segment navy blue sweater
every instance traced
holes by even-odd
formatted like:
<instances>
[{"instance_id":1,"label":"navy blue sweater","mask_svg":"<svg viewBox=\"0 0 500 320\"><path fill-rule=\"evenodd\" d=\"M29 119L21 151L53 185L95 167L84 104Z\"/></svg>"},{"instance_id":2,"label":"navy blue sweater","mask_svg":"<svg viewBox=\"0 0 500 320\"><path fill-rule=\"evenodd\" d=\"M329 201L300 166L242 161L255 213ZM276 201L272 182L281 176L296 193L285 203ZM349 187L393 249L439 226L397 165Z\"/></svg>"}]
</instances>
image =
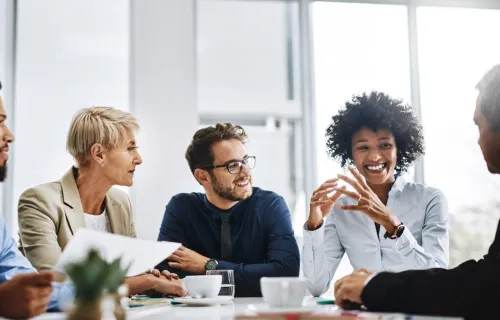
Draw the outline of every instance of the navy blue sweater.
<instances>
[{"instance_id":1,"label":"navy blue sweater","mask_svg":"<svg viewBox=\"0 0 500 320\"><path fill-rule=\"evenodd\" d=\"M204 193L178 194L171 199L166 208L158 239L160 241L178 242L202 255L219 261L218 269L223 270L229 269L234 270L235 278L235 296L242 297L256 297L261 296L260 285L260 277L275 277L298 276L300 264L299 252L291 224L290 212L283 198L272 192L253 187L253 193L250 198L240 201L226 212L231 213L232 257L231 261L220 261L221 235L221 221L218 215L224 211L211 204ZM156 267L161 270L167 270L177 273L182 277L188 275L177 270L169 268L166 260Z\"/></svg>"}]
</instances>

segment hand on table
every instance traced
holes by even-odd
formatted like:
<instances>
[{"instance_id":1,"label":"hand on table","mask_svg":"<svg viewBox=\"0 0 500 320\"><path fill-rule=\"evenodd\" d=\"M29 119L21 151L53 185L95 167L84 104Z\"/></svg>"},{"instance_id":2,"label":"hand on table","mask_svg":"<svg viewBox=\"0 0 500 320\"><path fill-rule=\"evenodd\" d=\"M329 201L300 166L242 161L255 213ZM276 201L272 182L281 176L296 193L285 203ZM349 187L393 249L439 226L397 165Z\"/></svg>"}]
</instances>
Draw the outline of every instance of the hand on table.
<instances>
[{"instance_id":1,"label":"hand on table","mask_svg":"<svg viewBox=\"0 0 500 320\"><path fill-rule=\"evenodd\" d=\"M182 285L182 283L180 279L168 279L164 276L162 274L155 282L152 288L152 290L153 290L164 295L170 295L183 296L187 295Z\"/></svg>"},{"instance_id":2,"label":"hand on table","mask_svg":"<svg viewBox=\"0 0 500 320\"><path fill-rule=\"evenodd\" d=\"M362 304L361 296L366 280L373 272L363 269L352 272L351 274L340 279L335 283L334 288L335 303L342 308L346 308L348 304L352 302Z\"/></svg>"},{"instance_id":3,"label":"hand on table","mask_svg":"<svg viewBox=\"0 0 500 320\"><path fill-rule=\"evenodd\" d=\"M150 272L157 277L159 277L163 276L169 280L178 280L179 278L179 276L177 274L169 272L168 270L164 270L160 272L158 269L154 269Z\"/></svg>"},{"instance_id":4,"label":"hand on table","mask_svg":"<svg viewBox=\"0 0 500 320\"><path fill-rule=\"evenodd\" d=\"M160 271L154 268L149 276L153 276L151 289L144 293L149 296L168 295L184 296L187 294L183 288L182 283L177 274L170 272L166 270L160 272Z\"/></svg>"}]
</instances>

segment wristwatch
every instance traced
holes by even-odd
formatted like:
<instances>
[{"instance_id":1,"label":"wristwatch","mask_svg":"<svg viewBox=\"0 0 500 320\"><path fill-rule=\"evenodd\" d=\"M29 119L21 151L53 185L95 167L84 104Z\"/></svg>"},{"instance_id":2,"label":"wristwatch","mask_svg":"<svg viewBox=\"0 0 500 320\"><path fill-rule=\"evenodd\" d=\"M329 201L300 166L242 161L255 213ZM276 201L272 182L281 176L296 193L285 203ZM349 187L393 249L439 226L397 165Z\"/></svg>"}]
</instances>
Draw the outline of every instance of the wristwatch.
<instances>
[{"instance_id":1,"label":"wristwatch","mask_svg":"<svg viewBox=\"0 0 500 320\"><path fill-rule=\"evenodd\" d=\"M218 261L214 259L210 259L205 265L205 270L216 270L218 266Z\"/></svg>"},{"instance_id":2,"label":"wristwatch","mask_svg":"<svg viewBox=\"0 0 500 320\"><path fill-rule=\"evenodd\" d=\"M395 239L400 238L404 231L405 227L406 226L402 223L401 223L395 227L395 230L393 234L392 235L390 234L386 231L384 235L384 238L387 239Z\"/></svg>"}]
</instances>

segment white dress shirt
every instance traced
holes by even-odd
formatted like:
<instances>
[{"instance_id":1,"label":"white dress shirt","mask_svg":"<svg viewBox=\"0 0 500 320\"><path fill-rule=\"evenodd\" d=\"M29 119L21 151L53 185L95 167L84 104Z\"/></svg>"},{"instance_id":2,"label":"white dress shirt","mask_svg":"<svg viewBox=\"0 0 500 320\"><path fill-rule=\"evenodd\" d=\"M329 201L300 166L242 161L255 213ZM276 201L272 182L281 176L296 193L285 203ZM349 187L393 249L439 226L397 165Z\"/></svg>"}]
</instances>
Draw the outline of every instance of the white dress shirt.
<instances>
[{"instance_id":1,"label":"white dress shirt","mask_svg":"<svg viewBox=\"0 0 500 320\"><path fill-rule=\"evenodd\" d=\"M312 295L319 296L328 290L331 281L344 254L346 252L354 269L364 268L374 272L387 271L397 272L412 269L448 268L449 248L448 225L449 215L447 202L442 192L437 189L406 181L400 176L396 180L390 191L387 206L399 219L405 225L405 229L401 237L397 239L385 239L384 235L386 231L382 225L377 235L374 222L363 213L355 211L343 211L338 208L339 205L357 205L356 201L345 196L341 197L330 214L326 217L326 221L317 230L309 231L304 225L304 245L302 259L304 273L308 280L308 288Z\"/></svg>"}]
</instances>

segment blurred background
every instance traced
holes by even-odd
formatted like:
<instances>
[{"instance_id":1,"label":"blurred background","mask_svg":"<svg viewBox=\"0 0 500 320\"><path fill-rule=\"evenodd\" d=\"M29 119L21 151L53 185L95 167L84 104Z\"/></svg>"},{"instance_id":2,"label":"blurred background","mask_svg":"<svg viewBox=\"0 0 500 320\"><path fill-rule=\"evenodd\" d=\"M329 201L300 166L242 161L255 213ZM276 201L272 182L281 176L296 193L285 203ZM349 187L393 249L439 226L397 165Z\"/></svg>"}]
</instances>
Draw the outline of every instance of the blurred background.
<instances>
[{"instance_id":1,"label":"blurred background","mask_svg":"<svg viewBox=\"0 0 500 320\"><path fill-rule=\"evenodd\" d=\"M8 122L17 138L10 151L8 180L0 186L1 211L13 233L17 233L17 200L25 189L45 182L58 180L73 163L65 148L66 135L72 115L80 108L96 105L107 105L130 111L137 116L143 128L138 140L144 163L137 171L134 186L126 190L132 198L138 236L145 239L156 239L165 207L172 195L181 192L202 191L191 175L184 157L184 152L194 132L200 127L227 121L244 126L250 135L249 154L257 156L257 165L253 172L255 185L279 193L288 202L297 239L301 243L303 225L307 217L309 195L318 185L342 170L325 153L325 130L331 118L353 94L375 89L403 99L412 105L425 130L427 154L407 173L410 179L442 190L448 198L451 214L451 266L484 254L493 238L500 210L500 203L495 198L500 180L488 173L477 143L478 134L472 120L477 94L474 86L486 70L500 62L500 0L360 0L356 1L188 0L0 0L0 78L4 87L2 93L9 117ZM334 278L341 277L352 270L346 257Z\"/></svg>"}]
</instances>

